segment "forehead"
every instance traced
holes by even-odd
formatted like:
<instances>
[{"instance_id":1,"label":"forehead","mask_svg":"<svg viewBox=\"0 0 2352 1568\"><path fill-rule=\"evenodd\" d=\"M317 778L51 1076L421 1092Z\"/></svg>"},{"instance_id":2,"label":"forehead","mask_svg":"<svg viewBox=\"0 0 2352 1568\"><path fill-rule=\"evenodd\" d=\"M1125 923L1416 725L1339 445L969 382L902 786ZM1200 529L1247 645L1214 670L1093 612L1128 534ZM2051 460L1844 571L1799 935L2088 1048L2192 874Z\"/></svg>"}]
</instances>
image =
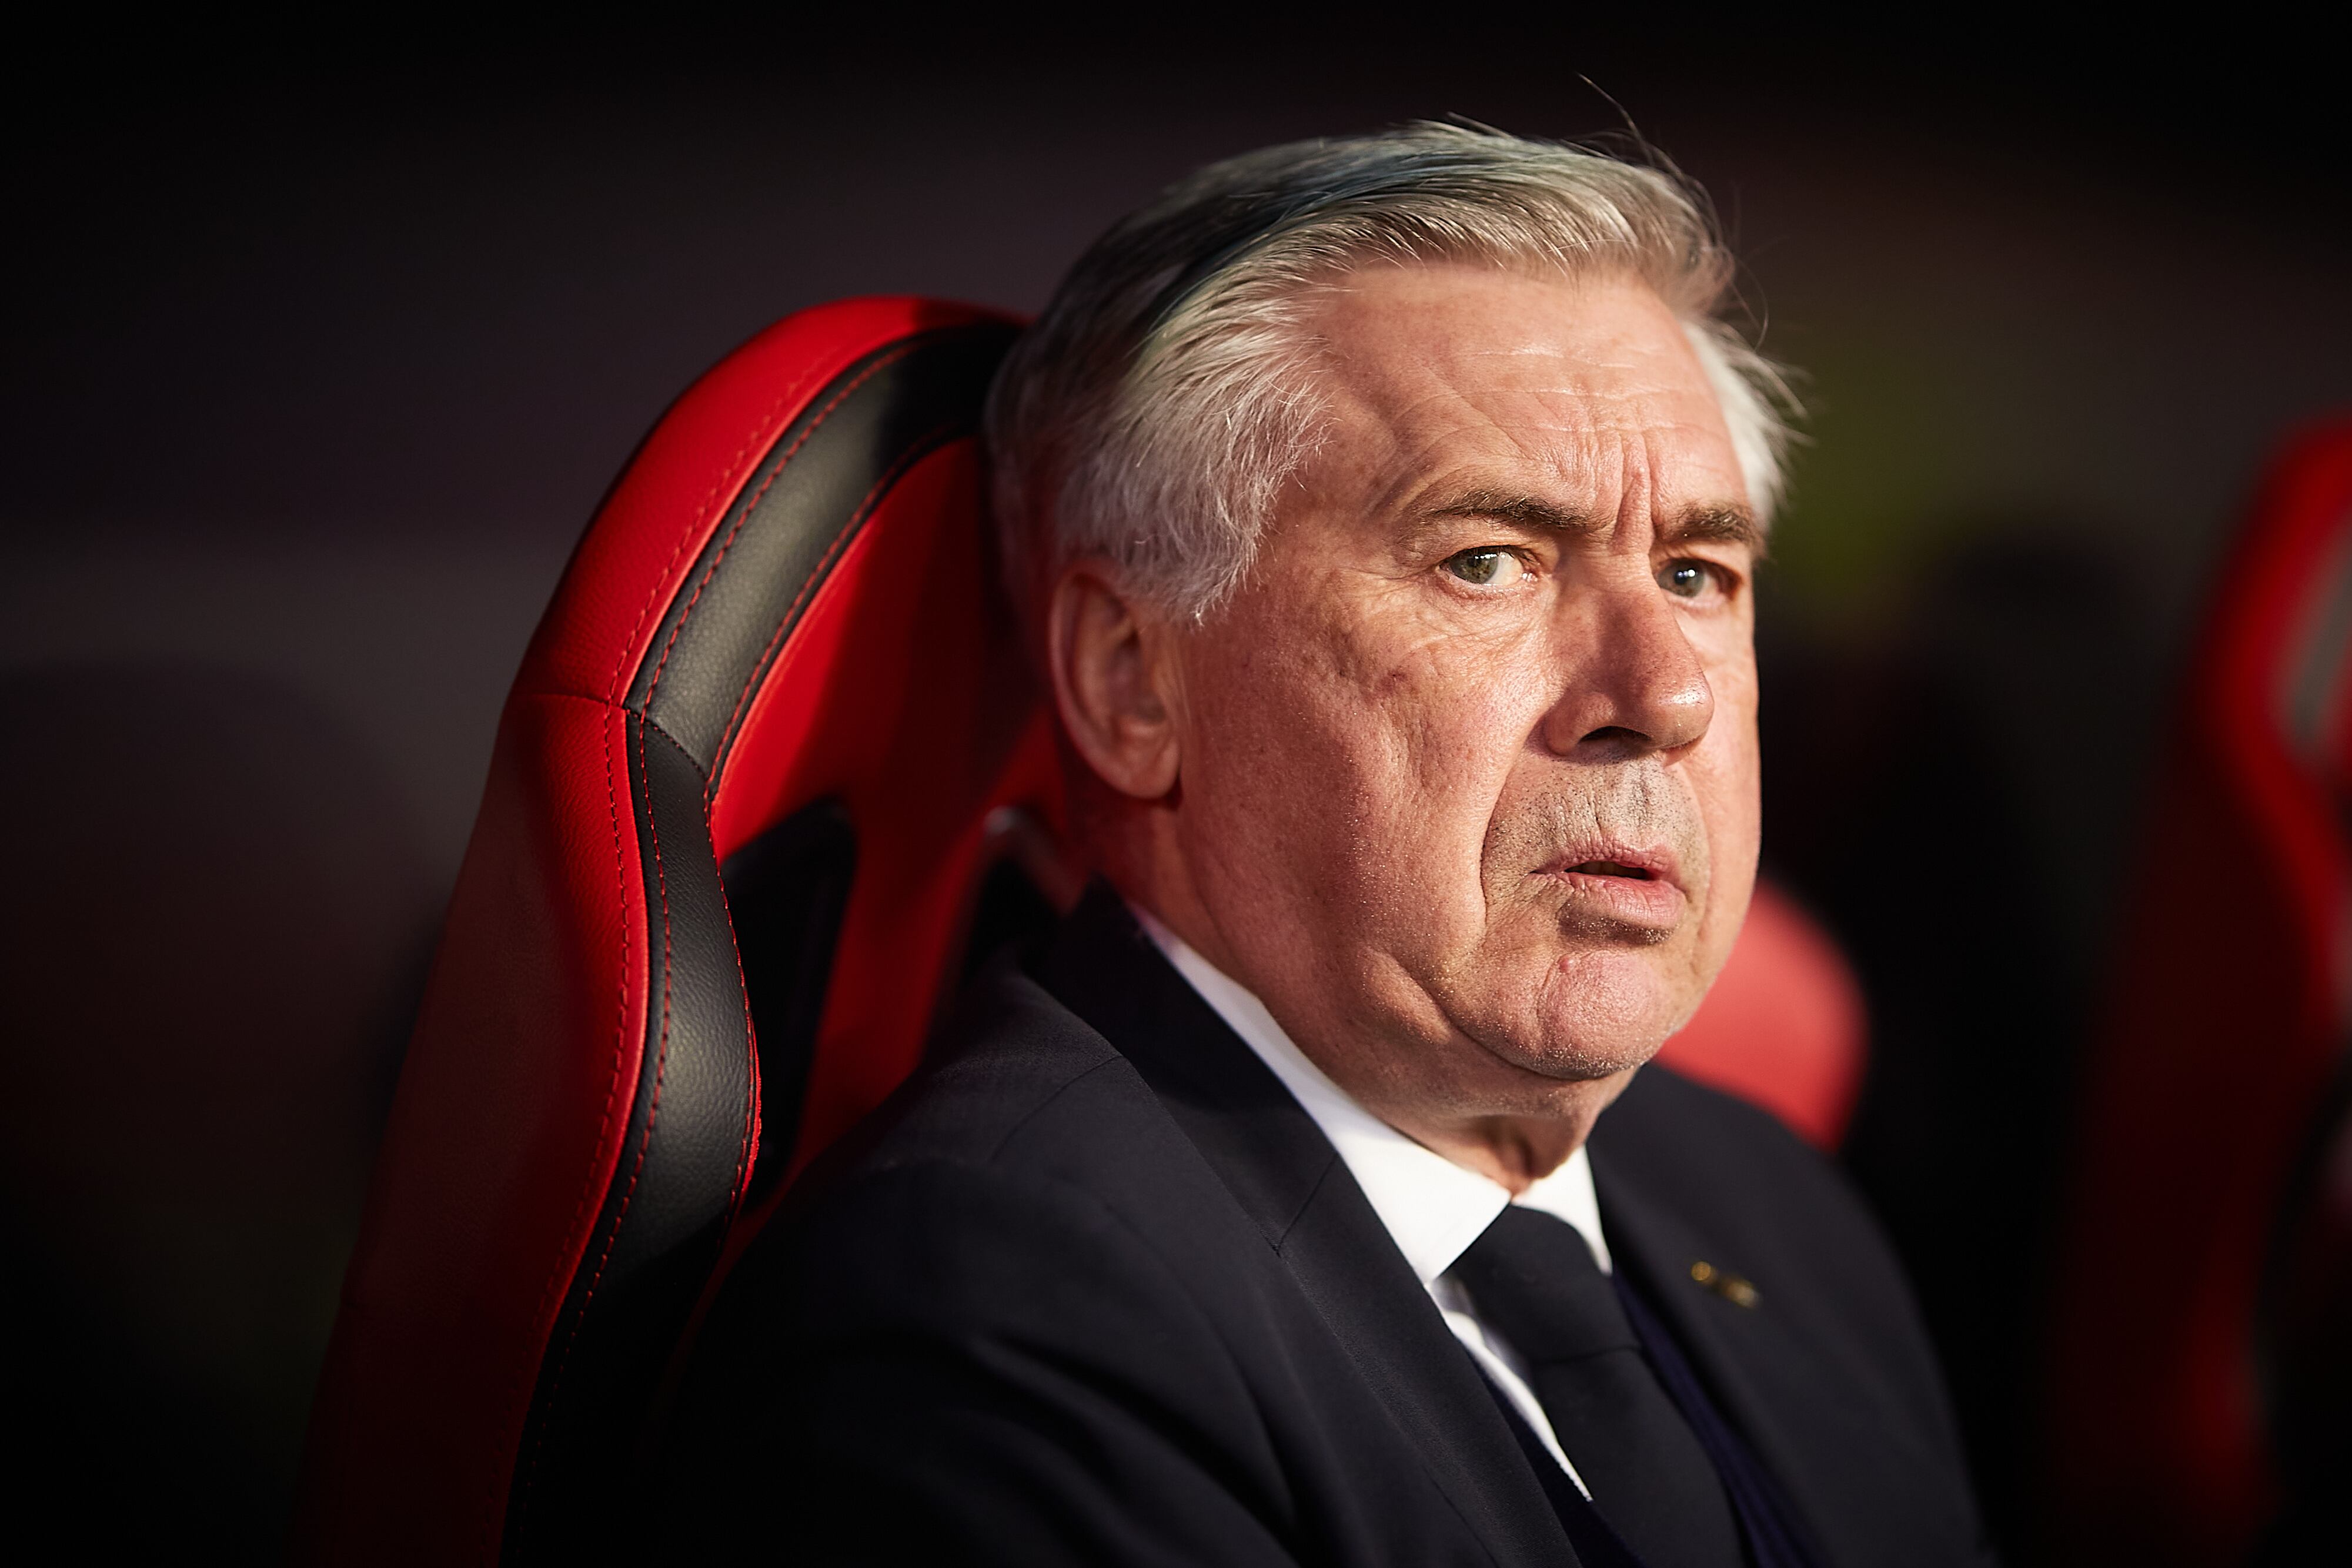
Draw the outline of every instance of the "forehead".
<instances>
[{"instance_id":1,"label":"forehead","mask_svg":"<svg viewBox=\"0 0 2352 1568\"><path fill-rule=\"evenodd\" d=\"M1639 280L1606 277L1574 281L1450 263L1364 268L1324 287L1307 320L1321 361L1316 388L1327 408L1324 444L1314 465L1373 505L1407 502L1423 489L1517 486L1578 509L1612 517L1625 507L1744 503L1744 488L1727 428L1704 369L1672 310Z\"/></svg>"}]
</instances>

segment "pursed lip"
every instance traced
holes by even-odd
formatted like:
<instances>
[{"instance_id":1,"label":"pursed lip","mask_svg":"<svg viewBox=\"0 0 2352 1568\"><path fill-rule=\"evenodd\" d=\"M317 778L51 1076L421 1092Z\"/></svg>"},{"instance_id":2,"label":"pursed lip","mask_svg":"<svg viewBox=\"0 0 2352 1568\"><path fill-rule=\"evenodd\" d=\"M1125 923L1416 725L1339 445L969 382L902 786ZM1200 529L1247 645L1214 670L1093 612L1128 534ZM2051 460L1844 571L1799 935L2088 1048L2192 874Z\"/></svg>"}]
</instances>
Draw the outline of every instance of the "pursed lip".
<instances>
[{"instance_id":1,"label":"pursed lip","mask_svg":"<svg viewBox=\"0 0 2352 1568\"><path fill-rule=\"evenodd\" d=\"M1572 903L1588 914L1612 922L1659 932L1669 930L1681 921L1687 903L1676 857L1665 846L1635 847L1615 842L1571 845L1534 873L1562 883Z\"/></svg>"}]
</instances>

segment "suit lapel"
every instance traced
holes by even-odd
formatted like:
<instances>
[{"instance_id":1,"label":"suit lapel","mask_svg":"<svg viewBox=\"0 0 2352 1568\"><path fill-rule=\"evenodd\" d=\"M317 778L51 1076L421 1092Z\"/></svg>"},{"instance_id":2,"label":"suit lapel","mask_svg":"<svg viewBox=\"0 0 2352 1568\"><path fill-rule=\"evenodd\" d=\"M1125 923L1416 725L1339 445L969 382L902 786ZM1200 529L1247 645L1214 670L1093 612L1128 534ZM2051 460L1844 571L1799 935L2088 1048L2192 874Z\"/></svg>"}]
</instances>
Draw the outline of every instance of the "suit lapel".
<instances>
[{"instance_id":1,"label":"suit lapel","mask_svg":"<svg viewBox=\"0 0 2352 1568\"><path fill-rule=\"evenodd\" d=\"M1097 883L1065 927L1040 970L1040 981L1128 1057L1287 1267L1290 1274L1420 1457L1439 1489L1498 1563L1573 1563L1576 1560L1550 1504L1477 1373L1328 1139L1274 1075L1166 961L1109 889Z\"/></svg>"},{"instance_id":2,"label":"suit lapel","mask_svg":"<svg viewBox=\"0 0 2352 1568\"><path fill-rule=\"evenodd\" d=\"M1785 1334L1769 1291L1754 1308L1741 1308L1696 1286L1691 1276L1692 1264L1704 1260L1737 1273L1751 1267L1729 1249L1647 1202L1635 1186L1621 1179L1596 1150L1594 1164L1604 1226L1616 1263L1654 1307L1706 1384L1724 1416L1748 1440L1760 1460L1781 1481L1819 1536L1818 1520L1834 1516L1803 1458L1810 1447L1792 1427L1790 1411L1774 1396L1792 1378L1801 1385L1811 1359Z\"/></svg>"},{"instance_id":3,"label":"suit lapel","mask_svg":"<svg viewBox=\"0 0 2352 1568\"><path fill-rule=\"evenodd\" d=\"M1803 1298L1804 1281L1775 1278L1765 1259L1751 1258L1740 1237L1690 1218L1661 1201L1648 1167L1652 1160L1674 1157L1664 1138L1644 1138L1646 1117L1632 1105L1637 1087L1603 1116L1591 1146L1597 1191L1610 1245L1618 1264L1658 1312L1727 1418L1784 1488L1832 1561L1901 1561L1918 1542L1868 1539L1866 1521L1890 1516L1885 1503L1914 1490L1917 1476L1936 1473L1940 1459L1874 1416L1891 1398L1850 1345L1837 1343L1835 1312ZM1741 1305L1696 1281L1692 1270L1698 1262L1754 1281L1754 1304ZM1893 1517L1932 1517L1897 1509Z\"/></svg>"}]
</instances>

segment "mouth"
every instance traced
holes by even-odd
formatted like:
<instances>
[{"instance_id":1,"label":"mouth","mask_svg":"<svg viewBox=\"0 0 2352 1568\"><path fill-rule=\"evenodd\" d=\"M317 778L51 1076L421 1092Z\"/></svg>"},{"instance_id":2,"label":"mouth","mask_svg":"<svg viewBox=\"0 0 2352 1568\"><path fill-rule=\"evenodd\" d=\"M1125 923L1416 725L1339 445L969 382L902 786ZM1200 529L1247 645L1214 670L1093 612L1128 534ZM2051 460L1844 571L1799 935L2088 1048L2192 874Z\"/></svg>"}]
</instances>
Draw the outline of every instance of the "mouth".
<instances>
[{"instance_id":1,"label":"mouth","mask_svg":"<svg viewBox=\"0 0 2352 1568\"><path fill-rule=\"evenodd\" d=\"M1570 874L1618 877L1639 881L1653 881L1653 874L1647 868L1613 860L1596 859L1585 861L1564 869Z\"/></svg>"},{"instance_id":2,"label":"mouth","mask_svg":"<svg viewBox=\"0 0 2352 1568\"><path fill-rule=\"evenodd\" d=\"M1665 849L1642 850L1613 844L1570 849L1535 873L1558 886L1565 895L1564 915L1598 933L1610 928L1640 935L1637 940L1658 940L1681 924L1688 905L1674 857Z\"/></svg>"},{"instance_id":3,"label":"mouth","mask_svg":"<svg viewBox=\"0 0 2352 1568\"><path fill-rule=\"evenodd\" d=\"M1679 866L1672 851L1664 845L1636 847L1622 841L1588 841L1569 847L1538 869L1538 875L1598 877L1630 882L1680 885Z\"/></svg>"}]
</instances>

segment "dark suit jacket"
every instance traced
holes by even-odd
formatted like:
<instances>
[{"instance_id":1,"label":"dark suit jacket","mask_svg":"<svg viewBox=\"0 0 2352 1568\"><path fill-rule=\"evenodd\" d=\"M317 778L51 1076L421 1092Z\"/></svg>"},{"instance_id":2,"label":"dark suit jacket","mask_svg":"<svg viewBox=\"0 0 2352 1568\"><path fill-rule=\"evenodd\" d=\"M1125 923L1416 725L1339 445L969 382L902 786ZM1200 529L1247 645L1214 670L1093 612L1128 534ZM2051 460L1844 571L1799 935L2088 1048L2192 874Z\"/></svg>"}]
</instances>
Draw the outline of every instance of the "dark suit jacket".
<instances>
[{"instance_id":1,"label":"dark suit jacket","mask_svg":"<svg viewBox=\"0 0 2352 1568\"><path fill-rule=\"evenodd\" d=\"M1320 1129L1139 931L1117 900L1097 888L1030 976L1007 963L982 979L933 1062L829 1162L745 1257L706 1323L673 1427L664 1534L687 1558L721 1550L786 1562L1049 1564L1561 1564L1577 1561L1543 1489L1480 1376ZM1653 1066L1602 1118L1591 1147L1610 1245L1840 1568L1988 1562L1939 1376L1904 1282L1879 1234L1835 1173L1768 1116ZM1693 1282L1699 1260L1752 1280L1759 1296L1745 1308Z\"/></svg>"}]
</instances>

